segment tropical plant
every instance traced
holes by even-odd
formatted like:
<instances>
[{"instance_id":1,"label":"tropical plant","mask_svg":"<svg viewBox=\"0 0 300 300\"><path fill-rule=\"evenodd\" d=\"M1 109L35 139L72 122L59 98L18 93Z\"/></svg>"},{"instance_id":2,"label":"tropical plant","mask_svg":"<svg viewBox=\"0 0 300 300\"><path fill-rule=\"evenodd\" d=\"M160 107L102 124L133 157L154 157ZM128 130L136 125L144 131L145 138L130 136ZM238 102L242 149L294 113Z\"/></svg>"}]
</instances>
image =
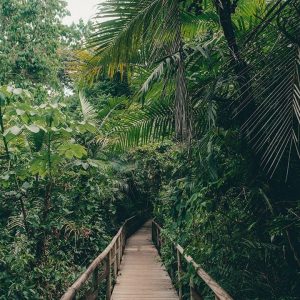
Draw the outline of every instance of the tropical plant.
<instances>
[{"instance_id":1,"label":"tropical plant","mask_svg":"<svg viewBox=\"0 0 300 300\"><path fill-rule=\"evenodd\" d=\"M270 174L273 175L287 148L297 145L297 132L284 125L287 120L281 110L260 100L261 95L280 106L282 101L274 101L272 94L286 98L286 94L275 92L282 90L291 95L292 102L297 103L298 73L298 49L296 37L298 15L296 2L268 4L263 1L254 1L250 3L246 1L236 2L225 1L205 1L201 4L183 2L175 7L174 1L140 2L138 6L134 1L123 4L119 1L107 1L99 7L99 17L111 16L112 20L101 22L95 26L95 31L90 40L90 47L94 50L94 55L90 62L93 68L98 68L97 74L102 70L108 69L110 75L115 72L130 73L133 81L137 74L144 76L145 80L137 98L142 98L149 111L155 112L156 101L168 97L174 101L169 110L174 113L174 119L168 118L173 123L177 137L182 134L188 139L185 128L190 127L189 122L193 124L193 133L194 137L206 127L211 125L219 106L224 106L219 100L232 102L233 115L245 134L253 144L255 150L262 154L262 163ZM294 58L295 66L291 63L292 70L288 70L288 74L282 74L282 78L290 77L291 88L295 89L295 93L278 84L276 91L269 83L270 89L265 88L265 80L260 83L259 78L265 78L266 74L272 70L275 55L288 57L288 52L282 53L279 47L284 51L290 42L290 51L296 51ZM165 118L161 114L161 121L157 122L158 115L147 115L147 121L153 128L144 132L132 129L132 135L128 134L128 138L139 144L147 141L147 134L157 132L164 134L171 126L170 122L164 122ZM256 57L256 51L261 51L272 60L269 64L262 65L261 60ZM248 34L257 36L257 43L239 48L238 43L249 42ZM263 45L258 33L268 35L268 44ZM203 70L200 76L196 77L196 66L202 65ZM163 14L161 23L156 22L158 11ZM286 42L275 41L277 32L281 32L281 39ZM237 84L238 89L233 95L230 86ZM220 120L229 124L231 116L225 111L227 120ZM275 19L279 25L269 29L268 24L275 23ZM153 72L141 72L143 65L145 70L152 68ZM219 62L226 54L227 58L223 64ZM286 14L290 17L283 28ZM174 35L178 26L181 34ZM180 49L176 48L177 41L181 45ZM274 77L284 84L279 76ZM276 112L280 114L280 118L276 117ZM274 43L282 45L273 47ZM290 158L288 160L288 170L290 165ZM176 18L177 13L179 19L175 23ZM189 114L193 111L193 119ZM282 126L277 124L280 119ZM266 112L269 107L272 111ZM218 32L213 34L214 29ZM258 71L254 72L255 67Z\"/></svg>"}]
</instances>

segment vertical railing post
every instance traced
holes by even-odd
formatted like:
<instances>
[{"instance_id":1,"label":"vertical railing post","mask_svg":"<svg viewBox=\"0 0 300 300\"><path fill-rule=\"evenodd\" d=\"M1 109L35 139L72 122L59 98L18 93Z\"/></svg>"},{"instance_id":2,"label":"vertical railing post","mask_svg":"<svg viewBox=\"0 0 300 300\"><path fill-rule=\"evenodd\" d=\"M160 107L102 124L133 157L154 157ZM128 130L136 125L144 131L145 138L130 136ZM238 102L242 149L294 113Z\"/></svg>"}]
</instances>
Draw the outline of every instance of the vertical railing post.
<instances>
[{"instance_id":1,"label":"vertical railing post","mask_svg":"<svg viewBox=\"0 0 300 300\"><path fill-rule=\"evenodd\" d=\"M118 239L118 271L120 268L122 257L122 246L121 242L122 232Z\"/></svg>"},{"instance_id":2,"label":"vertical railing post","mask_svg":"<svg viewBox=\"0 0 300 300\"><path fill-rule=\"evenodd\" d=\"M99 289L99 267L100 266L96 267L93 273L93 284L94 294L95 292L97 296L98 295Z\"/></svg>"},{"instance_id":3,"label":"vertical railing post","mask_svg":"<svg viewBox=\"0 0 300 300\"><path fill-rule=\"evenodd\" d=\"M117 271L119 270L119 247L118 249L119 241L119 236L116 241L116 257Z\"/></svg>"},{"instance_id":4,"label":"vertical railing post","mask_svg":"<svg viewBox=\"0 0 300 300\"><path fill-rule=\"evenodd\" d=\"M190 278L190 299L193 300L203 300L203 299L202 295L198 293L198 292L195 288L194 282L192 276Z\"/></svg>"},{"instance_id":5,"label":"vertical railing post","mask_svg":"<svg viewBox=\"0 0 300 300\"><path fill-rule=\"evenodd\" d=\"M189 282L190 288L190 300L195 300L194 297L193 292L194 288L194 284L193 279L194 278L190 277L190 284Z\"/></svg>"},{"instance_id":6,"label":"vertical railing post","mask_svg":"<svg viewBox=\"0 0 300 300\"><path fill-rule=\"evenodd\" d=\"M114 277L116 281L118 271L117 264L118 257L117 256L117 243L116 241L113 248L114 254L113 258L114 262Z\"/></svg>"},{"instance_id":7,"label":"vertical railing post","mask_svg":"<svg viewBox=\"0 0 300 300\"><path fill-rule=\"evenodd\" d=\"M126 227L124 227L123 236L123 242L122 249L123 253L124 253L126 242Z\"/></svg>"},{"instance_id":8,"label":"vertical railing post","mask_svg":"<svg viewBox=\"0 0 300 300\"><path fill-rule=\"evenodd\" d=\"M177 259L177 265L178 281L178 290L179 300L182 300L182 276L181 278L182 272L182 267L181 256L179 251L176 247Z\"/></svg>"},{"instance_id":9,"label":"vertical railing post","mask_svg":"<svg viewBox=\"0 0 300 300\"><path fill-rule=\"evenodd\" d=\"M153 231L154 224L152 219L151 224L151 239L154 245L155 245Z\"/></svg>"},{"instance_id":10,"label":"vertical railing post","mask_svg":"<svg viewBox=\"0 0 300 300\"><path fill-rule=\"evenodd\" d=\"M157 241L156 230L156 226L154 222L152 222L152 231L153 241L156 247L157 247Z\"/></svg>"},{"instance_id":11,"label":"vertical railing post","mask_svg":"<svg viewBox=\"0 0 300 300\"><path fill-rule=\"evenodd\" d=\"M123 242L123 229L120 235L120 245L119 245L121 249L120 252L121 250L120 254L121 252L121 259L123 254L122 248Z\"/></svg>"},{"instance_id":12,"label":"vertical railing post","mask_svg":"<svg viewBox=\"0 0 300 300\"><path fill-rule=\"evenodd\" d=\"M111 298L111 284L112 286L111 277L111 251L109 251L107 258L106 265L107 263L106 268L107 273L106 276L106 300L110 300Z\"/></svg>"},{"instance_id":13,"label":"vertical railing post","mask_svg":"<svg viewBox=\"0 0 300 300\"><path fill-rule=\"evenodd\" d=\"M156 225L153 221L152 225L153 223L153 229L152 227L153 232L152 233L153 237L153 241L156 247L158 247L157 238L157 234Z\"/></svg>"}]
</instances>

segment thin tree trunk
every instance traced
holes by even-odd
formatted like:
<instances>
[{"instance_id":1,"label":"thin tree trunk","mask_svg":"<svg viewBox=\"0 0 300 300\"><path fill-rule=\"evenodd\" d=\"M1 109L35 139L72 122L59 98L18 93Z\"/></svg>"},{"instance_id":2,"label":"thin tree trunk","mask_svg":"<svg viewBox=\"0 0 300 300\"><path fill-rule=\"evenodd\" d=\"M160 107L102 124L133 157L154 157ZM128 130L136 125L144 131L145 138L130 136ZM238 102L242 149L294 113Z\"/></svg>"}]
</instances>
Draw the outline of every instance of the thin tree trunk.
<instances>
[{"instance_id":1,"label":"thin tree trunk","mask_svg":"<svg viewBox=\"0 0 300 300\"><path fill-rule=\"evenodd\" d=\"M174 9L176 21L176 29L174 41L173 53L179 53L178 65L177 69L176 78L175 103L175 127L176 137L178 141L190 143L192 136L192 126L191 128L192 120L192 114L191 103L187 87L185 72L184 60L183 49L183 43L181 33L181 26L179 6L175 0L174 2Z\"/></svg>"},{"instance_id":2,"label":"thin tree trunk","mask_svg":"<svg viewBox=\"0 0 300 300\"><path fill-rule=\"evenodd\" d=\"M9 153L8 144L6 139L4 135L4 132L5 130L3 121L2 108L0 104L0 127L2 135L2 137L3 141L6 154L8 160L9 158Z\"/></svg>"},{"instance_id":3,"label":"thin tree trunk","mask_svg":"<svg viewBox=\"0 0 300 300\"><path fill-rule=\"evenodd\" d=\"M45 189L45 194L44 198L43 209L41 217L41 222L43 226L42 230L39 232L38 236L38 240L36 246L36 252L37 264L40 264L41 261L46 259L47 249L47 243L49 236L47 227L49 223L48 221L49 213L51 206L51 200L53 184L52 173L51 149L51 134L49 131L48 136L48 146L47 144L48 152L48 175L46 184Z\"/></svg>"},{"instance_id":4,"label":"thin tree trunk","mask_svg":"<svg viewBox=\"0 0 300 300\"><path fill-rule=\"evenodd\" d=\"M191 124L191 110L190 105L191 107L190 99L188 93L186 81L185 76L185 71L184 62L181 53L180 55L180 59L178 63L178 67L176 77L176 81L175 104L175 130L177 139L184 142L190 142L192 133Z\"/></svg>"},{"instance_id":5,"label":"thin tree trunk","mask_svg":"<svg viewBox=\"0 0 300 300\"><path fill-rule=\"evenodd\" d=\"M247 64L241 57L239 49L237 43L233 25L231 15L235 11L236 5L236 1L234 4L229 0L214 0L217 11L223 31L226 40L229 48L232 64L235 74L237 77L237 82L239 86L241 95L238 108L239 112L239 119L240 123L244 123L255 110L253 95L251 84L251 78L249 74L249 69Z\"/></svg>"},{"instance_id":6,"label":"thin tree trunk","mask_svg":"<svg viewBox=\"0 0 300 300\"><path fill-rule=\"evenodd\" d=\"M29 237L29 230L27 222L27 214L24 202L21 194L21 197L17 200L19 200L22 213L24 226L28 237ZM20 189L20 188L17 177L15 175L15 182L18 189L19 191Z\"/></svg>"}]
</instances>

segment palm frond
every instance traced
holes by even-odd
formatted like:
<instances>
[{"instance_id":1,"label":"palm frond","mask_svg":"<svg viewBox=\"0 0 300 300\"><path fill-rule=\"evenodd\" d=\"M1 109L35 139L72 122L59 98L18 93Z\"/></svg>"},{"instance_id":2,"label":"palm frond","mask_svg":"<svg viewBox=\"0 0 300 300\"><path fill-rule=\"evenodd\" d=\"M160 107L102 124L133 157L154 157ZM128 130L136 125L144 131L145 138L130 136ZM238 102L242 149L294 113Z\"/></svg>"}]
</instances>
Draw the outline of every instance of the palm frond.
<instances>
[{"instance_id":1,"label":"palm frond","mask_svg":"<svg viewBox=\"0 0 300 300\"><path fill-rule=\"evenodd\" d=\"M246 0L241 0L238 4L236 12L233 16L233 20L238 30L235 32L240 33L238 32L244 33L252 30L257 26L261 23L261 19L265 14L267 8L266 5L266 1L264 0L254 0L250 1Z\"/></svg>"},{"instance_id":2,"label":"palm frond","mask_svg":"<svg viewBox=\"0 0 300 300\"><path fill-rule=\"evenodd\" d=\"M198 25L198 18L183 11L180 13L180 7L176 1L168 0L156 0L152 1L148 0L108 0L99 6L99 14L95 17L101 21L95 25L93 33L89 41L89 45L94 51L99 64L103 67L107 67L110 75L117 71L123 71L130 72L128 64L150 65L161 60L165 57L175 54L178 50L176 45L178 22L180 20L182 26L181 28L183 36L190 38L197 33Z\"/></svg>"},{"instance_id":3,"label":"palm frond","mask_svg":"<svg viewBox=\"0 0 300 300\"><path fill-rule=\"evenodd\" d=\"M170 136L174 131L174 119L171 99L166 98L162 101L150 102L141 109L139 105L134 105L126 114L118 124L115 124L108 134L111 136L114 148L117 150L122 151L127 148L138 146L151 142L159 142Z\"/></svg>"},{"instance_id":4,"label":"palm frond","mask_svg":"<svg viewBox=\"0 0 300 300\"><path fill-rule=\"evenodd\" d=\"M176 54L166 58L161 62L159 64L152 72L142 86L139 92L139 93L143 95L147 93L153 85L155 83L165 74L170 73L176 69L179 59L180 59L179 54Z\"/></svg>"},{"instance_id":5,"label":"palm frond","mask_svg":"<svg viewBox=\"0 0 300 300\"><path fill-rule=\"evenodd\" d=\"M277 43L272 45L271 50L268 54L266 63L259 74L256 74L251 80L251 84L253 88L253 94L257 103L257 107L243 126L243 130L248 137L256 152L260 154L262 166L266 169L268 173L272 176L283 161L286 161L287 170L286 175L287 177L290 168L295 156L300 160L300 142L299 140L300 132L300 46L296 40L290 40L288 34L295 38L299 33L300 28L299 16L292 9L288 8L280 12L282 13L277 16L277 22L285 22L287 25L288 35L282 34L277 38ZM241 103L239 110L246 109L249 102L249 98L245 97Z\"/></svg>"},{"instance_id":6,"label":"palm frond","mask_svg":"<svg viewBox=\"0 0 300 300\"><path fill-rule=\"evenodd\" d=\"M78 50L71 53L71 58L67 65L67 71L69 76L78 83L80 87L83 86L89 85L98 77L102 70L102 66L98 64L98 60L95 56L91 50L84 49L86 50Z\"/></svg>"},{"instance_id":7,"label":"palm frond","mask_svg":"<svg viewBox=\"0 0 300 300\"><path fill-rule=\"evenodd\" d=\"M282 12L285 9L290 5L297 5L297 0L279 0L275 1L268 1L268 6L264 16L262 20L250 33L245 42L245 44L249 43L253 38L264 32L265 29L271 24L273 20L277 18Z\"/></svg>"},{"instance_id":8,"label":"palm frond","mask_svg":"<svg viewBox=\"0 0 300 300\"><path fill-rule=\"evenodd\" d=\"M273 84L268 85L261 93L265 94L265 99L261 102L254 113L245 124L244 128L247 132L248 136L251 136L251 141L256 151L262 153L262 163L269 173L273 174L286 151L289 151L288 166L292 149L295 149L300 159L299 139L300 113L300 79L299 75L300 65L300 48L291 47L293 49L284 49L289 51L288 56L290 60L281 62L275 67L275 78L273 78Z\"/></svg>"},{"instance_id":9,"label":"palm frond","mask_svg":"<svg viewBox=\"0 0 300 300\"><path fill-rule=\"evenodd\" d=\"M108 0L99 5L99 13L96 18L102 20L106 18L110 18L110 20L98 23L94 26L94 32L89 41L89 46L94 49L99 65L109 65L108 70L110 75L117 70L122 70L126 63L145 62L144 51L146 51L146 43L150 30L153 28L155 21L159 20L159 16L161 16L161 9L163 1L159 0L152 1L148 0L132 0L128 1Z\"/></svg>"}]
</instances>

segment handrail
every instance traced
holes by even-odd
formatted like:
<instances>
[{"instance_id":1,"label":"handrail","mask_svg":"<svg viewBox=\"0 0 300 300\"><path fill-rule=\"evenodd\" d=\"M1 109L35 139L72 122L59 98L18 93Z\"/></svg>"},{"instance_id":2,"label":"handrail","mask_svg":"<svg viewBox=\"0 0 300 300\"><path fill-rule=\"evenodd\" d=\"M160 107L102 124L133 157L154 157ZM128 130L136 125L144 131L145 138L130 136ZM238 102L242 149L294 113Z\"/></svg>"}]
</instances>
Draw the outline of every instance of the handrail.
<instances>
[{"instance_id":1,"label":"handrail","mask_svg":"<svg viewBox=\"0 0 300 300\"><path fill-rule=\"evenodd\" d=\"M208 273L203 270L199 264L197 264L191 256L186 255L184 249L179 244L172 242L175 248L177 255L176 260L177 258L177 275L179 299L183 299L183 292L182 275L183 271L182 266L182 256L188 264L192 265L195 270L197 275L201 278L212 291L214 294L216 300L234 300ZM159 224L152 220L152 238L153 242L160 252L163 241L162 236L162 229ZM200 294L195 288L192 278L191 277L189 286L190 290L190 299L193 300L204 299Z\"/></svg>"},{"instance_id":2,"label":"handrail","mask_svg":"<svg viewBox=\"0 0 300 300\"><path fill-rule=\"evenodd\" d=\"M135 222L139 221L138 214L126 220L121 227L110 243L105 249L89 266L86 270L74 283L65 293L61 298L61 300L73 300L81 289L83 289L87 282L93 274L92 280L93 278L92 286L89 290L84 292L84 299L97 299L100 289L100 285L101 281L105 279L106 283L106 299L109 300L111 299L112 289L112 279L116 280L117 274L120 266L126 243L126 239L132 230L134 225L136 225ZM101 267L103 267L102 274L101 273ZM112 276L112 271L113 273L113 279ZM101 265L104 263L104 266Z\"/></svg>"}]
</instances>

